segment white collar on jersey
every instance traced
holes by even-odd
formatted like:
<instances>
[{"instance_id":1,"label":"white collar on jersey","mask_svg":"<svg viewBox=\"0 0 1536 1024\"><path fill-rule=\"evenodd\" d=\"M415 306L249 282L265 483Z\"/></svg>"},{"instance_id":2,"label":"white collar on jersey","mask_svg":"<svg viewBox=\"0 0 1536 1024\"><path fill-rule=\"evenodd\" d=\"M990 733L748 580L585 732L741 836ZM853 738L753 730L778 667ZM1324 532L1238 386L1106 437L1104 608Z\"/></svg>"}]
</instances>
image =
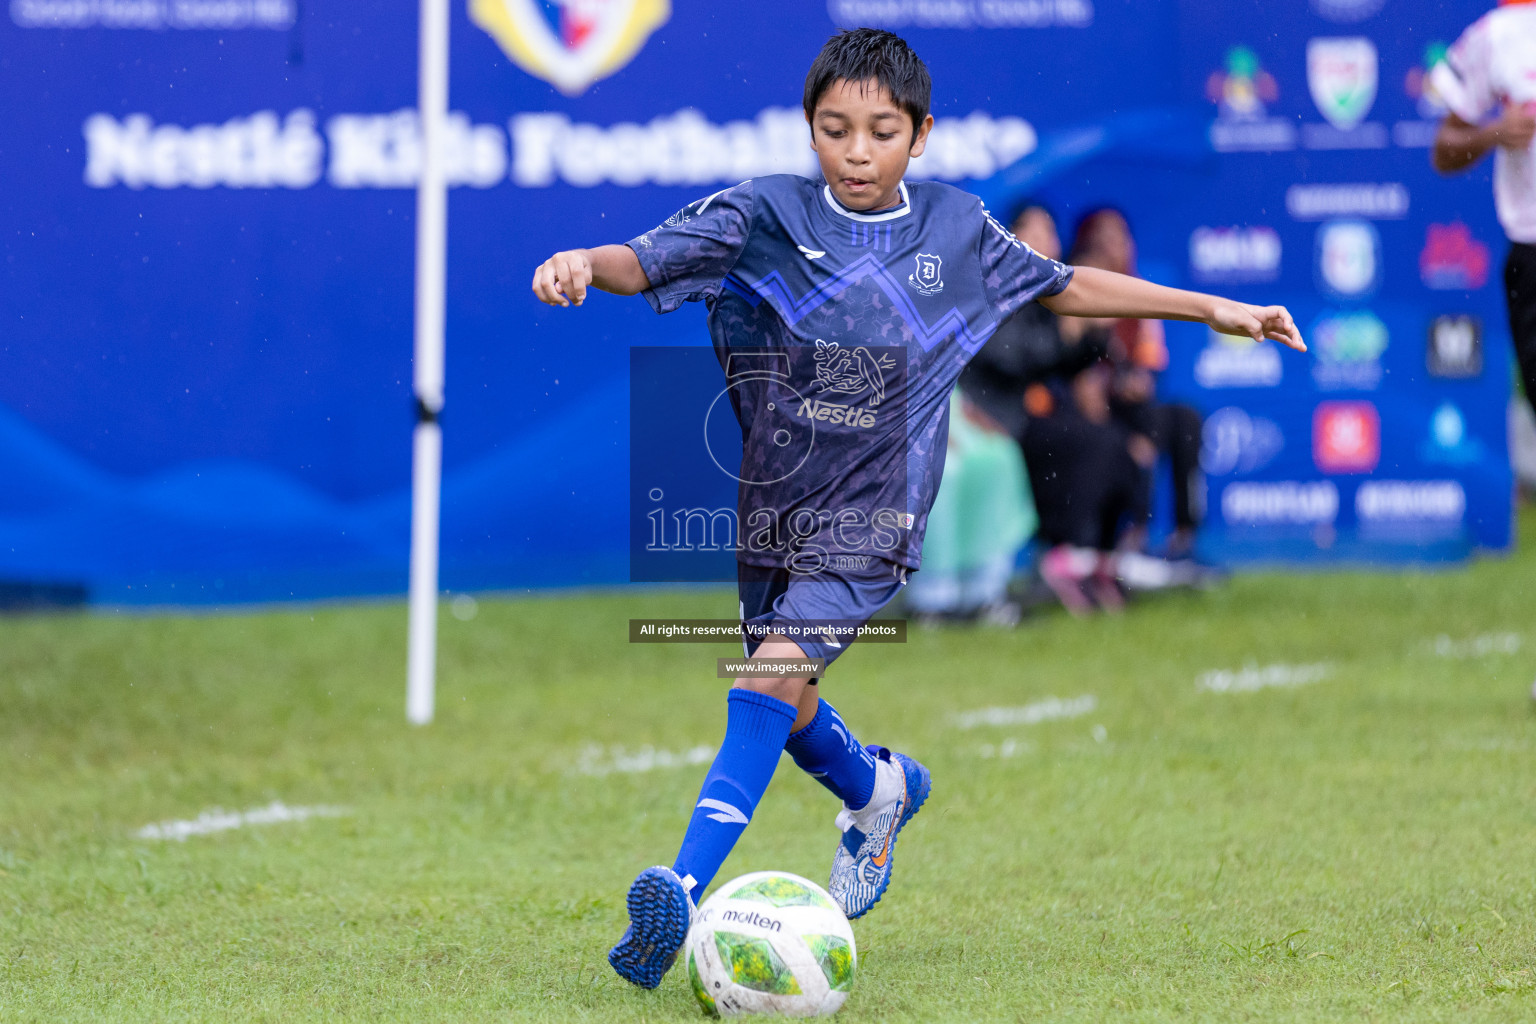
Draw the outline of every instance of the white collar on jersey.
<instances>
[{"instance_id":1,"label":"white collar on jersey","mask_svg":"<svg viewBox=\"0 0 1536 1024\"><path fill-rule=\"evenodd\" d=\"M833 211L852 220L869 223L886 221L906 216L911 212L910 199L906 185L903 181L898 183L898 187L902 202L898 207L871 213L864 213L849 209L836 199L829 185L823 186L823 196Z\"/></svg>"}]
</instances>

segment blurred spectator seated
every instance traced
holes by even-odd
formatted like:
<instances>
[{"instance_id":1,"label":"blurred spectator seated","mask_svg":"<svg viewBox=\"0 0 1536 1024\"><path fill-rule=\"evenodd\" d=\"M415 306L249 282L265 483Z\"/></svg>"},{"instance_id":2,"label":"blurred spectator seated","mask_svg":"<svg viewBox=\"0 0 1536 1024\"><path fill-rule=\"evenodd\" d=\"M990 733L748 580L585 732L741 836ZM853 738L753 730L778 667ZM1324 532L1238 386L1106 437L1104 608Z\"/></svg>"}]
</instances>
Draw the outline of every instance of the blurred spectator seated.
<instances>
[{"instance_id":1,"label":"blurred spectator seated","mask_svg":"<svg viewBox=\"0 0 1536 1024\"><path fill-rule=\"evenodd\" d=\"M1157 453L1147 438L1136 435L1113 415L1114 366L1106 358L1048 386L1037 385L1028 393L1030 418L1023 446L1040 521L1038 539L1044 550L1038 563L1041 580L1069 611L1082 616L1095 610L1118 611L1125 602L1121 587L1141 592L1177 586L1206 586L1220 576L1189 559L1159 559L1127 545L1138 511L1144 507L1147 482ZM1077 344L1093 352L1103 343L1090 329Z\"/></svg>"},{"instance_id":2,"label":"blurred spectator seated","mask_svg":"<svg viewBox=\"0 0 1536 1024\"><path fill-rule=\"evenodd\" d=\"M1110 405L1111 368L1106 361L1097 362L1030 392L1030 416L1023 447L1040 520L1038 535L1043 549L1039 566L1041 578L1063 605L1074 614L1089 614L1096 606L1113 612L1124 604L1115 576L1115 551L1123 523L1136 504L1142 470L1133 456L1133 437L1112 415ZM1093 344L1086 336L1077 343L1086 347Z\"/></svg>"},{"instance_id":3,"label":"blurred spectator seated","mask_svg":"<svg viewBox=\"0 0 1536 1024\"><path fill-rule=\"evenodd\" d=\"M1110 358L1112 351L1163 353L1162 363L1143 355L1157 366L1167 362L1158 324L1150 324L1144 335L1138 321L1091 321L1075 318L1059 319L1043 306L1031 302L1005 321L963 372L958 383L964 396L1021 445L1039 519L1040 575L1052 594L1074 613L1085 614L1097 607L1114 610L1123 606L1122 582L1134 589L1150 589L1196 581L1185 568L1139 554L1140 538L1125 525L1145 523L1158 447L1153 437L1136 431L1115 411L1130 408L1139 383L1149 395L1150 375L1140 381ZM1012 223L1014 234L1044 256L1060 259L1061 247L1053 216L1043 205L1027 202ZM1146 416L1160 437L1163 412ZM1195 455L1198 451L1199 418L1194 415ZM1129 267L1129 256L1122 251L1118 264ZM1182 425L1184 435L1192 433L1187 418ZM1130 361L1130 371L1144 369Z\"/></svg>"},{"instance_id":4,"label":"blurred spectator seated","mask_svg":"<svg viewBox=\"0 0 1536 1024\"><path fill-rule=\"evenodd\" d=\"M920 570L910 576L905 595L907 612L922 622L969 620L1011 626L1019 620L1019 607L1008 600L1006 591L1020 553L1034 532L1036 517L1018 444L992 419L957 390L951 396L949 436L942 480L928 520Z\"/></svg>"},{"instance_id":5,"label":"blurred spectator seated","mask_svg":"<svg viewBox=\"0 0 1536 1024\"><path fill-rule=\"evenodd\" d=\"M1109 334L1108 356L1114 368L1109 390L1111 415L1130 434L1130 452L1142 471L1130 517L1132 525L1118 545L1125 551L1143 551L1147 541L1147 525L1152 515L1156 461L1160 454L1171 462L1174 531L1166 546L1169 558L1186 558L1193 554L1195 535L1203 513L1203 483L1200 472L1202 420L1198 411L1187 405L1158 402L1156 395L1156 375L1167 367L1168 357L1162 324L1158 321L1124 319L1071 325L1078 330L1105 329ZM1087 213L1078 224L1070 262L1136 276L1135 245L1127 220L1119 211L1106 207Z\"/></svg>"},{"instance_id":6,"label":"blurred spectator seated","mask_svg":"<svg viewBox=\"0 0 1536 1024\"><path fill-rule=\"evenodd\" d=\"M1021 444L1028 424L1025 394L1042 382L1071 373L1105 355L1102 349L1068 343L1063 337L1061 320L1045 307L1031 301L1005 320L962 372L958 383L964 395ZM1019 239L1047 258L1060 259L1061 246L1053 215L1039 203L1026 203L1012 222L1012 230ZM1081 337L1081 332L1071 337L1074 344Z\"/></svg>"}]
</instances>

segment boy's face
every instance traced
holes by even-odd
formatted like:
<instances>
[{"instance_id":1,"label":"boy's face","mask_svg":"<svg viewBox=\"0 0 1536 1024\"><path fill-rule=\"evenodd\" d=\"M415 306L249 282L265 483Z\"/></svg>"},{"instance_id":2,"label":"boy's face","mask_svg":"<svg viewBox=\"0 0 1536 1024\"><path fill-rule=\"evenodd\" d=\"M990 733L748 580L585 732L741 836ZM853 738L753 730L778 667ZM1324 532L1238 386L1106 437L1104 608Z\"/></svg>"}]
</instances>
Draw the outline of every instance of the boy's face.
<instances>
[{"instance_id":1,"label":"boy's face","mask_svg":"<svg viewBox=\"0 0 1536 1024\"><path fill-rule=\"evenodd\" d=\"M922 154L934 118L927 116L917 130L915 140L911 116L899 107L888 91L871 82L852 82L840 78L821 95L811 117L812 143L822 172L837 199L851 210L876 211L899 203L898 187L910 159Z\"/></svg>"}]
</instances>

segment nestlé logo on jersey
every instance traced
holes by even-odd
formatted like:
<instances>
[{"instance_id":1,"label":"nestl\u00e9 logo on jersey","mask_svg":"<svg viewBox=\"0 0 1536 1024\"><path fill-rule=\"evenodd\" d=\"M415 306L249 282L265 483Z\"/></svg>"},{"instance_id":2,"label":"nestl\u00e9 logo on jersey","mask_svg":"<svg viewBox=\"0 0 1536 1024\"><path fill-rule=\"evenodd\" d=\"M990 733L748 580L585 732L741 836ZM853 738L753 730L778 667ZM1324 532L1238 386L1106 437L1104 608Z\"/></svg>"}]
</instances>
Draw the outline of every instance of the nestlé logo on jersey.
<instances>
[{"instance_id":1,"label":"nestl\u00e9 logo on jersey","mask_svg":"<svg viewBox=\"0 0 1536 1024\"><path fill-rule=\"evenodd\" d=\"M796 417L826 422L833 425L842 424L864 428L874 427L877 417L877 406L885 399L886 387L884 372L895 367L895 361L889 353L875 354L866 346L859 346L850 351L842 348L840 343L816 339L814 387L820 392L847 396L854 398L869 392L865 407L827 402L818 398L801 400L796 411Z\"/></svg>"}]
</instances>

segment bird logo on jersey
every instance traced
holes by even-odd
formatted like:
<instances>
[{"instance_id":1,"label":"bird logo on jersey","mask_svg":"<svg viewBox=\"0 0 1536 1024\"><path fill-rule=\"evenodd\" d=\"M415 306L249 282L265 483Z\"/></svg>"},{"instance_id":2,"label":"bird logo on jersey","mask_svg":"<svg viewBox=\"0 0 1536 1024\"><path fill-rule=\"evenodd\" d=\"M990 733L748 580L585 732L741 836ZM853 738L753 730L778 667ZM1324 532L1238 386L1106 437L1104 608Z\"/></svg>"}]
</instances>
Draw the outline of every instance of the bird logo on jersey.
<instances>
[{"instance_id":1,"label":"bird logo on jersey","mask_svg":"<svg viewBox=\"0 0 1536 1024\"><path fill-rule=\"evenodd\" d=\"M908 278L908 282L920 295L931 296L940 293L945 286L941 276L942 258L936 255L918 253L915 257L916 268Z\"/></svg>"},{"instance_id":2,"label":"bird logo on jersey","mask_svg":"<svg viewBox=\"0 0 1536 1024\"><path fill-rule=\"evenodd\" d=\"M883 371L894 368L894 361L888 353L876 357L863 345L850 351L842 349L839 342L816 339L815 366L816 377L815 383L819 390L854 396L868 390L872 392L869 405L878 405L885 397L886 385Z\"/></svg>"},{"instance_id":3,"label":"bird logo on jersey","mask_svg":"<svg viewBox=\"0 0 1536 1024\"><path fill-rule=\"evenodd\" d=\"M569 96L580 95L594 82L621 69L639 52L653 32L670 18L670 0L469 0L470 19L494 38L511 60L529 74L548 82Z\"/></svg>"}]
</instances>

